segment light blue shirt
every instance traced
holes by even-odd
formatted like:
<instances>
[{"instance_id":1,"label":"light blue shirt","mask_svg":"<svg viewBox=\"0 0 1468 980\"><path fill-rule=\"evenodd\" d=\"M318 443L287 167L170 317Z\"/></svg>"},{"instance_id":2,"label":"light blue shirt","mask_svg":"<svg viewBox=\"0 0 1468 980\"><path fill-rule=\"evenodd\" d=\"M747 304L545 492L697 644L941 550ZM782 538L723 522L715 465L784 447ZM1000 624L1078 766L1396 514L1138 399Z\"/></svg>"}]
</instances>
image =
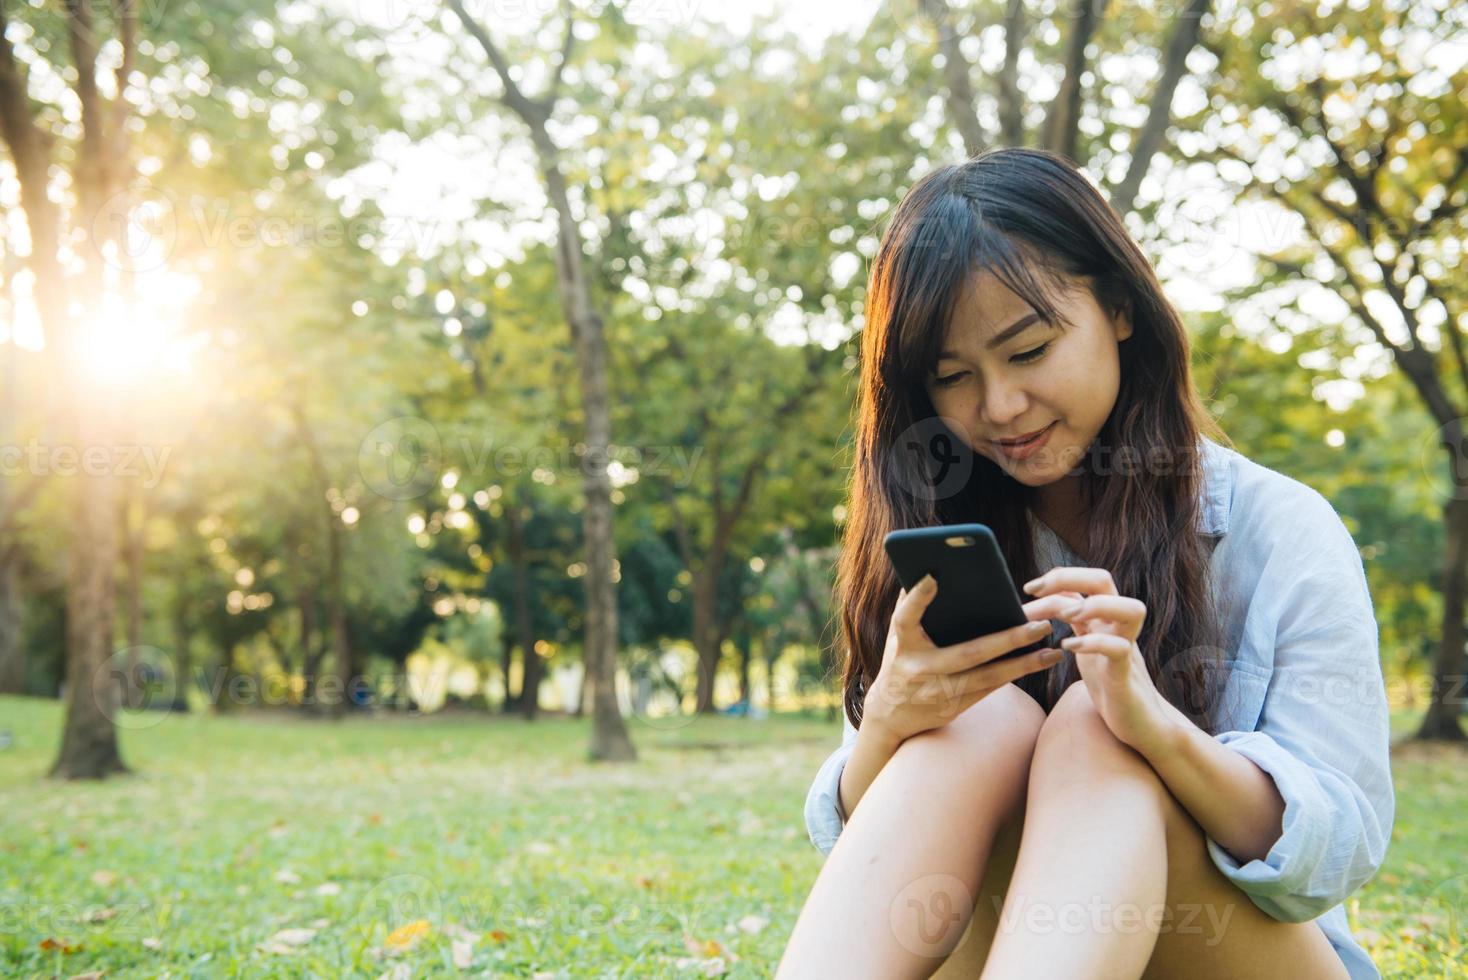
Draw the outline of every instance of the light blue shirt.
<instances>
[{"instance_id":1,"label":"light blue shirt","mask_svg":"<svg viewBox=\"0 0 1468 980\"><path fill-rule=\"evenodd\" d=\"M1378 628L1359 551L1340 517L1319 491L1204 438L1199 533L1219 538L1211 560L1214 596L1225 638L1226 679L1220 708L1222 723L1216 740L1247 757L1272 776L1285 803L1282 834L1264 857L1241 864L1210 837L1206 847L1213 863L1265 913L1284 922L1317 921L1355 980L1381 975L1349 930L1344 901L1376 873L1386 854L1396 810L1389 758L1389 714L1378 650ZM822 854L829 854L845 822L839 806L839 780L858 733L847 718L842 745L820 767L804 806L809 837ZM1083 564L1049 528L1032 518L1039 569Z\"/></svg>"}]
</instances>

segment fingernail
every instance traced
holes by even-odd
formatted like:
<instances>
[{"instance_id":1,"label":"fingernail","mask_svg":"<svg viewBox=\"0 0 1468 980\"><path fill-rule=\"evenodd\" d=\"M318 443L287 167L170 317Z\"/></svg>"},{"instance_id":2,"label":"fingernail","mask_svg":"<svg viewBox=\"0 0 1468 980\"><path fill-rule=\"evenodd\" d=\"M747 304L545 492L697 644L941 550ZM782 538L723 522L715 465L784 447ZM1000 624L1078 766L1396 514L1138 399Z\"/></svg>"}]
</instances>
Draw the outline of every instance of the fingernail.
<instances>
[{"instance_id":1,"label":"fingernail","mask_svg":"<svg viewBox=\"0 0 1468 980\"><path fill-rule=\"evenodd\" d=\"M936 587L936 582L934 578L931 574L926 574L917 586L917 590L924 592L924 593L932 591Z\"/></svg>"},{"instance_id":2,"label":"fingernail","mask_svg":"<svg viewBox=\"0 0 1468 980\"><path fill-rule=\"evenodd\" d=\"M1061 646L1067 649L1072 649L1079 644L1080 640L1078 637L1071 636L1066 638L1061 641Z\"/></svg>"},{"instance_id":3,"label":"fingernail","mask_svg":"<svg viewBox=\"0 0 1468 980\"><path fill-rule=\"evenodd\" d=\"M1062 651L1051 648L1041 652L1039 659L1042 664L1052 664L1059 661L1062 656Z\"/></svg>"},{"instance_id":4,"label":"fingernail","mask_svg":"<svg viewBox=\"0 0 1468 980\"><path fill-rule=\"evenodd\" d=\"M1061 617L1069 617L1078 614L1083 608L1083 603L1077 603L1064 608L1060 612Z\"/></svg>"},{"instance_id":5,"label":"fingernail","mask_svg":"<svg viewBox=\"0 0 1468 980\"><path fill-rule=\"evenodd\" d=\"M1033 590L1037 587L1041 580L1041 578L1037 578L1025 583L1022 587L1023 590L1028 592Z\"/></svg>"},{"instance_id":6,"label":"fingernail","mask_svg":"<svg viewBox=\"0 0 1468 980\"><path fill-rule=\"evenodd\" d=\"M1048 631L1051 627L1049 621L1038 621L1028 624L1027 628L1031 631L1037 634L1043 631Z\"/></svg>"}]
</instances>

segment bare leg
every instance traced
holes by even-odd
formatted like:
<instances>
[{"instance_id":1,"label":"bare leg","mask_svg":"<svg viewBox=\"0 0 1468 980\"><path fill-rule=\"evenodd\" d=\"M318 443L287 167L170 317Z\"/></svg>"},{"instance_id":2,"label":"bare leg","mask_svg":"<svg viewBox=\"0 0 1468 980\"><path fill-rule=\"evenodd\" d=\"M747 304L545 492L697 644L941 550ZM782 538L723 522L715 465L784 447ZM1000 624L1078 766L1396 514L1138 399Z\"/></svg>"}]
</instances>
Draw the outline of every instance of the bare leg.
<instances>
[{"instance_id":1,"label":"bare leg","mask_svg":"<svg viewBox=\"0 0 1468 980\"><path fill-rule=\"evenodd\" d=\"M1021 847L983 979L1043 976L1124 978L1188 976L1191 980L1220 980L1236 977L1344 978L1345 968L1316 923L1282 923L1268 916L1212 865L1201 828L1175 799L1144 758L1111 735L1081 682L1068 689L1044 723L1033 759Z\"/></svg>"},{"instance_id":2,"label":"bare leg","mask_svg":"<svg viewBox=\"0 0 1468 980\"><path fill-rule=\"evenodd\" d=\"M1023 806L1031 755L1045 715L1033 699L1013 685L1005 685L978 702L949 724L906 740L868 788L821 870L798 919L776 975L780 978L872 977L887 980L928 977L952 952L972 917L975 896L997 835L1007 820L1012 822Z\"/></svg>"},{"instance_id":3,"label":"bare leg","mask_svg":"<svg viewBox=\"0 0 1468 980\"><path fill-rule=\"evenodd\" d=\"M1091 908L1113 908L1123 899L1148 908L1166 899L1165 819L1156 801L1156 776L1142 757L1113 737L1103 752L1093 741L1100 735L1080 710L1084 684L1075 683L1048 716L1036 748L1020 854L1000 918L1000 928L982 976L987 980L1004 977L1137 978L1143 974L1157 936L1146 928L1123 931L1107 920L1093 925Z\"/></svg>"}]
</instances>

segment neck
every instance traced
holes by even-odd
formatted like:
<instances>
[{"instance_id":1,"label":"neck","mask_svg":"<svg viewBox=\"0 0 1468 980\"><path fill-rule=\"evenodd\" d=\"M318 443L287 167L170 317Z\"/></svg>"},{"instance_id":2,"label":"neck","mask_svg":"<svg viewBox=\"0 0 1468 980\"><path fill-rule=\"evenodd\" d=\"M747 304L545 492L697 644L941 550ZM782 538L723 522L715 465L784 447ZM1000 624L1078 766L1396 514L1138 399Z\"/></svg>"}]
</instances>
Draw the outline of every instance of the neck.
<instances>
[{"instance_id":1,"label":"neck","mask_svg":"<svg viewBox=\"0 0 1468 980\"><path fill-rule=\"evenodd\" d=\"M1087 515L1082 495L1081 476L1066 476L1060 480L1035 489L1031 504L1031 510L1035 517L1057 534L1077 554L1085 554L1082 547L1086 542Z\"/></svg>"}]
</instances>

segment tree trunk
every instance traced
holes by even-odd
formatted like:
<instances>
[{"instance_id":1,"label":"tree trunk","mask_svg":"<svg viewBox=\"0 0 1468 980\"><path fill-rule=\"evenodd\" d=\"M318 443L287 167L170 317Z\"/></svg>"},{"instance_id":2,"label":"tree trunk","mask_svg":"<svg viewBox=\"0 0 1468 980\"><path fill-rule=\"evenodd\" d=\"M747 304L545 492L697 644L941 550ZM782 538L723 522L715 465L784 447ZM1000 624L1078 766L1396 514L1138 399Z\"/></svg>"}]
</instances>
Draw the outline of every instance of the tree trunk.
<instances>
[{"instance_id":1,"label":"tree trunk","mask_svg":"<svg viewBox=\"0 0 1468 980\"><path fill-rule=\"evenodd\" d=\"M592 305L589 283L582 267L582 245L579 230L573 217L557 151L542 123L534 133L552 209L557 214L559 227L555 252L559 283L576 350L584 418L586 451L582 463L584 502L583 518L587 561L586 586L586 645L584 661L592 708L592 735L588 755L596 760L629 761L636 758L615 694L618 630L614 569L616 561L608 454L611 440L609 398L606 370L607 352L602 318Z\"/></svg>"},{"instance_id":2,"label":"tree trunk","mask_svg":"<svg viewBox=\"0 0 1468 980\"><path fill-rule=\"evenodd\" d=\"M3 528L11 518L10 506L14 506L9 479L0 479L0 694L24 695L26 670L19 574L19 543L9 540ZM13 426L17 416L18 346L12 339L3 353L4 374L0 381L0 437L7 445L19 442ZM6 300L11 301L11 277L7 274L5 280Z\"/></svg>"},{"instance_id":3,"label":"tree trunk","mask_svg":"<svg viewBox=\"0 0 1468 980\"><path fill-rule=\"evenodd\" d=\"M1433 695L1421 725L1414 737L1420 740L1461 742L1467 740L1459 720L1463 705L1465 666L1464 642L1465 568L1468 564L1468 499L1463 496L1465 485L1461 480L1454 480L1456 494L1444 506L1446 542L1443 566L1443 617L1440 641L1434 666ZM1456 474L1459 457L1455 455L1453 464Z\"/></svg>"},{"instance_id":4,"label":"tree trunk","mask_svg":"<svg viewBox=\"0 0 1468 980\"><path fill-rule=\"evenodd\" d=\"M189 694L192 688L190 647L191 643L191 631L186 612L186 603L181 598L174 603L172 619L174 654L173 653L175 679L172 711L189 712Z\"/></svg>"},{"instance_id":5,"label":"tree trunk","mask_svg":"<svg viewBox=\"0 0 1468 980\"><path fill-rule=\"evenodd\" d=\"M20 588L18 548L0 545L0 694L20 695L26 693L26 665L23 632L23 616Z\"/></svg>"},{"instance_id":6,"label":"tree trunk","mask_svg":"<svg viewBox=\"0 0 1468 980\"><path fill-rule=\"evenodd\" d=\"M716 711L713 701L715 679L720 658L717 618L717 584L720 568L713 566L714 556L709 559L694 575L693 590L693 642L697 656L698 670L696 681L695 713L710 714Z\"/></svg>"},{"instance_id":7,"label":"tree trunk","mask_svg":"<svg viewBox=\"0 0 1468 980\"><path fill-rule=\"evenodd\" d=\"M551 211L557 220L554 252L559 295L575 348L585 429L585 450L582 465L584 504L583 516L586 553L586 646L583 657L594 722L588 755L591 759L625 761L637 758L621 715L615 689L618 631L614 570L616 562L608 452L611 443L609 398L606 371L607 355L603 321L592 300L590 285L583 268L584 249L580 229L571 209L559 151L547 128L575 39L573 8L565 7L565 27L560 56L552 69L547 94L539 99L527 98L516 83L512 69L483 26L467 13L463 0L447 0L447 5L484 50L505 88L500 100L526 124L535 147Z\"/></svg>"},{"instance_id":8,"label":"tree trunk","mask_svg":"<svg viewBox=\"0 0 1468 980\"><path fill-rule=\"evenodd\" d=\"M237 675L234 668L235 656L235 647L232 643L221 646L220 662L214 684L212 707L215 714L228 714L236 707L233 703L231 690L233 678Z\"/></svg>"},{"instance_id":9,"label":"tree trunk","mask_svg":"<svg viewBox=\"0 0 1468 980\"><path fill-rule=\"evenodd\" d=\"M505 501L504 512L506 518L508 551L514 574L513 596L515 633L522 658L522 680L519 699L512 698L509 685L509 671L512 646L506 643L505 658L506 713L518 708L529 721L535 717L537 707L532 689L538 683L538 679L532 679L531 673L538 670L538 657L535 651L529 592L530 571L525 554L523 528L518 500L513 498Z\"/></svg>"},{"instance_id":10,"label":"tree trunk","mask_svg":"<svg viewBox=\"0 0 1468 980\"><path fill-rule=\"evenodd\" d=\"M293 403L291 409L301 443L306 452L308 463L320 492L322 504L321 514L327 546L327 566L325 570L325 614L331 653L331 673L327 675L333 682L323 695L319 683L315 689L318 711L339 718L346 705L347 687L352 681L352 656L344 603L342 523L326 495L332 484L323 455L300 404Z\"/></svg>"},{"instance_id":11,"label":"tree trunk","mask_svg":"<svg viewBox=\"0 0 1468 980\"><path fill-rule=\"evenodd\" d=\"M60 754L51 771L52 777L70 779L96 779L127 771L119 752L114 722L122 694L119 674L121 665L111 662L117 549L114 476L105 472L74 477L73 537L68 556L67 637L67 712ZM81 431L83 446L108 445L107 437L95 419L82 414L71 431Z\"/></svg>"},{"instance_id":12,"label":"tree trunk","mask_svg":"<svg viewBox=\"0 0 1468 980\"><path fill-rule=\"evenodd\" d=\"M752 655L752 638L747 630L742 630L739 635L737 643L740 664L739 677L739 699L746 705L746 710L752 706L752 694L750 686L750 671Z\"/></svg>"},{"instance_id":13,"label":"tree trunk","mask_svg":"<svg viewBox=\"0 0 1468 980\"><path fill-rule=\"evenodd\" d=\"M766 632L764 639L764 658L766 673L767 706L772 715L777 709L776 664L784 647L785 628L776 628L772 633Z\"/></svg>"},{"instance_id":14,"label":"tree trunk","mask_svg":"<svg viewBox=\"0 0 1468 980\"><path fill-rule=\"evenodd\" d=\"M68 706L60 753L50 773L54 778L93 779L128 770L119 753L114 721L120 694L116 666L112 661L117 541L115 476L107 472L79 476L72 482L74 515L68 552L67 649ZM56 209L46 198L46 146L39 134L21 132L35 120L17 118L30 112L15 82L13 51L7 41L0 51L0 121L22 184L21 198L32 233L38 305L48 338L61 353L63 433L85 449L116 445L109 408L83 370L84 341L68 315L63 274L58 261ZM96 79L98 44L89 4L67 4L68 28L82 128L72 173L80 214L91 217L91 225L73 246L85 261L73 295L84 305L95 304L105 290L104 263L96 229L113 226L106 218L125 158L125 101L116 103L111 147ZM125 32L121 39L124 61L131 66L133 36ZM136 23L125 7L119 22L128 32Z\"/></svg>"},{"instance_id":15,"label":"tree trunk","mask_svg":"<svg viewBox=\"0 0 1468 980\"><path fill-rule=\"evenodd\" d=\"M124 687L125 703L132 708L140 707L144 693L139 679L137 657L142 641L141 581L144 543L143 529L146 519L146 502L139 497L135 487L130 486L124 491L120 507L122 536L126 571L124 600L126 616L127 651L125 660ZM137 513L133 514L135 502Z\"/></svg>"}]
</instances>

